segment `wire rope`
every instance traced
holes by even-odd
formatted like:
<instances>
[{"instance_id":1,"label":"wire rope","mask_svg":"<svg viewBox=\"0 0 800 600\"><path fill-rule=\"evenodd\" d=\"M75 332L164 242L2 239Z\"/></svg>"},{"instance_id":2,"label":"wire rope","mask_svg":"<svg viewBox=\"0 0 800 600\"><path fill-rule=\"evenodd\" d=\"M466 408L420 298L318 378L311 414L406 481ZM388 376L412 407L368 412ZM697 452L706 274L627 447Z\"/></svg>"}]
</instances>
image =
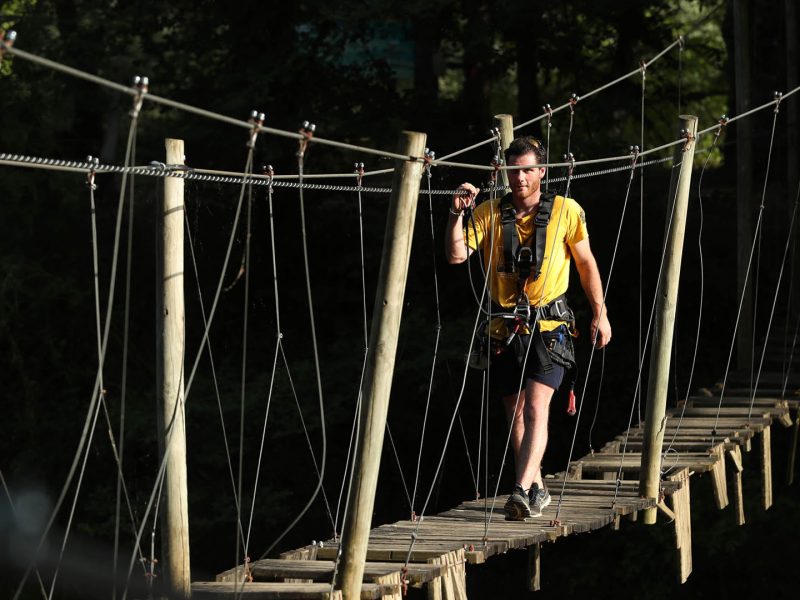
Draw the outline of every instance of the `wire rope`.
<instances>
[{"instance_id":1,"label":"wire rope","mask_svg":"<svg viewBox=\"0 0 800 600\"><path fill-rule=\"evenodd\" d=\"M704 223L704 214L702 194L702 185L707 166L712 155L710 150L702 167L698 181L699 228L697 242L699 260L700 280L699 301L697 325L695 333L695 341L690 369L683 404L677 426L671 440L662 454L662 464L667 454L672 449L682 425L683 420L688 403L692 385L699 345L704 303L705 272L702 239ZM719 130L713 141L712 148L716 147L721 130Z\"/></svg>"},{"instance_id":2,"label":"wire rope","mask_svg":"<svg viewBox=\"0 0 800 600\"><path fill-rule=\"evenodd\" d=\"M117 478L115 505L114 551L113 553L112 572L117 573L118 565L121 495L125 487L122 470L124 451L124 442L127 388L128 352L129 346L130 310L131 282L132 278L133 239L135 184L135 177L131 177L129 184L130 201L128 205L128 221L126 257L126 271L125 278L126 282L123 315L123 324L122 363L120 389L120 407L118 457L119 472ZM115 576L112 592L112 600L116 600L117 588L117 580ZM131 162L135 164L136 160L136 140L134 139ZM131 511L131 520L135 532L136 524ZM130 506L126 491L126 500ZM138 129L133 134L136 136Z\"/></svg>"},{"instance_id":3,"label":"wire rope","mask_svg":"<svg viewBox=\"0 0 800 600\"><path fill-rule=\"evenodd\" d=\"M762 224L766 197L766 192L771 162L780 98L774 102L774 107L771 134L768 150L764 181L753 240L748 260L733 332L732 339L720 393L719 400L712 433L712 446L716 436L717 428L729 372L744 301L745 297L755 250Z\"/></svg>"},{"instance_id":4,"label":"wire rope","mask_svg":"<svg viewBox=\"0 0 800 600\"><path fill-rule=\"evenodd\" d=\"M617 233L608 274L604 288L599 316L606 310L606 301L610 288L617 254L631 190L635 174L635 167L638 155L634 149L630 170L630 175L628 181ZM583 406L594 357L599 329L596 329L591 340L591 348L588 365L577 413L565 474L568 472L574 451L578 430L580 424ZM558 501L554 520L558 522L566 489L567 476L565 475ZM605 358L605 353L603 353L603 363ZM599 404L599 389L598 391L598 406Z\"/></svg>"},{"instance_id":5,"label":"wire rope","mask_svg":"<svg viewBox=\"0 0 800 600\"><path fill-rule=\"evenodd\" d=\"M665 231L664 242L661 255L657 280L657 284L652 303L644 343L645 349L649 341L657 301L660 291L661 277L664 267L669 236L673 221L678 191L678 186L676 185L674 194L671 200L668 219ZM636 395L639 391L641 385L645 356L643 355L639 363L636 385L631 404L631 409L620 459L620 465L617 473L614 497L612 501L612 508L616 506L616 502L621 482L624 457L626 453L636 404ZM680 167L684 158L682 156L680 161L673 165L673 170Z\"/></svg>"},{"instance_id":6,"label":"wire rope","mask_svg":"<svg viewBox=\"0 0 800 600\"><path fill-rule=\"evenodd\" d=\"M184 405L193 385L198 366L209 338L209 333L215 317L235 239L242 207L246 187L243 183L240 189L239 197L224 259L208 318L194 361L184 388L183 399ZM157 496L160 496L160 489L165 472L167 460L171 450L171 441L174 429L170 426L166 431L166 437L164 445L164 451L156 477L156 480L147 503L141 526L137 532L136 542L137 546L144 531L144 526L152 509ZM245 173L251 169L253 157L253 148L251 145L248 152L245 168ZM128 572L128 579L122 600L127 599L128 585L133 566L133 560L130 561ZM184 372L183 361L180 369L182 377ZM176 410L179 405L176 401Z\"/></svg>"},{"instance_id":7,"label":"wire rope","mask_svg":"<svg viewBox=\"0 0 800 600\"><path fill-rule=\"evenodd\" d=\"M239 271L233 283L228 286L226 292L232 288L243 274L245 279L243 297L242 320L242 341L240 387L240 413L237 494L239 498L243 498L244 444L244 434L245 412L247 362L247 348L249 324L250 264L250 250L252 231L252 217L253 189L252 184L247 184L247 203L245 221L245 231L244 250ZM243 558L248 564L249 526L247 537L242 541L239 536L242 530L242 520L241 503L236 503L237 510L236 521L235 565L240 565L239 559L240 543L244 543L244 553ZM256 490L254 485L253 499L251 506L251 524L255 501ZM237 598L239 594L235 588L233 595ZM252 172L252 161L250 161L250 169Z\"/></svg>"},{"instance_id":8,"label":"wire rope","mask_svg":"<svg viewBox=\"0 0 800 600\"><path fill-rule=\"evenodd\" d=\"M747 418L751 419L755 397L763 367L768 342L781 285L783 275L794 231L794 227L797 210L800 199L800 185L799 185L787 233L787 237L780 269L766 331L757 373L751 394Z\"/></svg>"},{"instance_id":9,"label":"wire rope","mask_svg":"<svg viewBox=\"0 0 800 600\"><path fill-rule=\"evenodd\" d=\"M798 316L790 352L789 357L789 366L783 380L781 392L781 400L785 400L786 393L786 389L788 385L789 376L791 372L791 368L794 358L794 354L796 347L798 335L800 332L800 316Z\"/></svg>"},{"instance_id":10,"label":"wire rope","mask_svg":"<svg viewBox=\"0 0 800 600\"><path fill-rule=\"evenodd\" d=\"M239 507L240 501L237 491L236 477L233 471L233 465L225 422L215 363L210 338L207 342L207 347L212 378L220 421L223 444L225 449L226 459L231 485L231 489L235 504ZM185 223L190 257L197 287L197 293L201 319L205 328L208 322L201 288L195 248L187 213L184 212ZM244 540L244 531L239 534ZM242 510L237 507L237 511Z\"/></svg>"},{"instance_id":11,"label":"wire rope","mask_svg":"<svg viewBox=\"0 0 800 600\"><path fill-rule=\"evenodd\" d=\"M311 282L308 251L304 195L301 187L299 191L301 223L301 236L303 251L306 289L310 323L316 383L317 388L321 423L322 451L320 474L317 484L310 498L300 512L263 554L262 558L268 555L274 548L294 527L310 508L322 488L327 456L327 440L325 426L324 402L320 370L319 357L313 306L313 300L311 292ZM309 138L304 138L301 142L297 155L298 171L302 178L304 163L304 156Z\"/></svg>"},{"instance_id":12,"label":"wire rope","mask_svg":"<svg viewBox=\"0 0 800 600\"><path fill-rule=\"evenodd\" d=\"M433 493L436 481L439 476L446 452L453 426L465 392L468 369L469 369L468 361L465 361L461 387L459 392L454 410L447 429L442 452L440 456L432 479L432 483L425 500L414 530L411 534L411 540L406 558L404 562L404 566L406 569L410 561L414 546L418 537L418 531L423 519L424 515ZM473 334L470 341L469 354L471 354L476 332L480 321L481 313L479 310L476 315L472 330ZM484 287L484 294L486 294L488 283L488 279Z\"/></svg>"},{"instance_id":13,"label":"wire rope","mask_svg":"<svg viewBox=\"0 0 800 600\"><path fill-rule=\"evenodd\" d=\"M435 307L436 321L436 335L430 372L429 384L420 438L420 443L412 496L410 502L413 514L419 480L425 435L434 383L436 364L442 327L440 309L440 304L438 280L438 274L436 266L436 250L433 211L433 203L431 191L432 187L431 182L432 175L430 164L425 168L427 184L429 217L431 242Z\"/></svg>"},{"instance_id":14,"label":"wire rope","mask_svg":"<svg viewBox=\"0 0 800 600\"><path fill-rule=\"evenodd\" d=\"M85 420L79 443L64 484L51 514L33 553L33 559L29 562L12 600L18 600L45 541L55 520L74 477L81 455L86 447L87 456L93 434L100 402L100 396L103 392L100 384L110 328L116 280L116 274L122 215L122 207L124 201L127 177L123 175L118 209L113 250L106 316L102 347L89 407ZM133 136L129 131L126 161L129 160ZM130 131L135 131L136 125L136 113L132 119ZM65 534L65 544L68 533L68 528ZM81 478L82 480L83 467L81 467ZM75 497L77 500L78 486Z\"/></svg>"},{"instance_id":15,"label":"wire rope","mask_svg":"<svg viewBox=\"0 0 800 600\"><path fill-rule=\"evenodd\" d=\"M595 405L595 410L588 434L588 440L590 453L594 455L594 450L592 440L592 433L598 417L603 380L604 380L605 364L605 348L603 348L601 355L601 374L599 380Z\"/></svg>"},{"instance_id":16,"label":"wire rope","mask_svg":"<svg viewBox=\"0 0 800 600\"><path fill-rule=\"evenodd\" d=\"M639 261L638 320L638 359L641 364L643 353L642 339L643 319L643 292L644 282L643 259L644 221L644 168L640 172L639 182L640 186L639 239L639 251L638 255ZM642 61L641 66L641 108L640 131L640 148L644 148L645 120L646 78L646 65ZM642 423L641 408L641 389L636 397L639 423Z\"/></svg>"}]
</instances>

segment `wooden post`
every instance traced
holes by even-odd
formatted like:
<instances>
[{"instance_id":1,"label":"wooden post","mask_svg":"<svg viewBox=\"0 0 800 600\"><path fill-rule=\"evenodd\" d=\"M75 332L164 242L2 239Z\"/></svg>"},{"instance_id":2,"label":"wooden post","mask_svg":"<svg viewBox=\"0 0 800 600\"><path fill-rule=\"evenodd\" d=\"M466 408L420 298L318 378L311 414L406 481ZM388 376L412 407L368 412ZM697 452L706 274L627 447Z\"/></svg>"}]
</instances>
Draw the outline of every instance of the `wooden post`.
<instances>
[{"instance_id":1,"label":"wooden post","mask_svg":"<svg viewBox=\"0 0 800 600\"><path fill-rule=\"evenodd\" d=\"M163 269L161 281L162 309L160 316L162 344L162 435L164 450L168 455L165 472L162 547L166 593L171 598L183 599L191 596L190 573L185 430L184 413L184 364L185 322L183 282L184 260L184 179L167 176L164 180L164 196L161 216L163 251ZM184 164L184 140L166 139L166 164Z\"/></svg>"},{"instance_id":2,"label":"wooden post","mask_svg":"<svg viewBox=\"0 0 800 600\"><path fill-rule=\"evenodd\" d=\"M674 169L669 198L675 198L668 236L664 267L659 282L654 335L651 347L651 360L641 464L639 492L640 496L658 500L662 445L670 368L671 352L686 219L697 128L697 116L680 116L682 128L689 132L689 138L684 146L678 146L675 153L674 164L681 163L677 178ZM657 510L653 507L644 510L643 523L654 524L656 520Z\"/></svg>"},{"instance_id":3,"label":"wooden post","mask_svg":"<svg viewBox=\"0 0 800 600\"><path fill-rule=\"evenodd\" d=\"M672 481L681 481L682 485L679 489L675 490L671 496L672 508L674 515L674 528L679 567L679 580L681 584L686 582L692 570L692 545L691 522L690 477L688 467L668 477Z\"/></svg>"},{"instance_id":4,"label":"wooden post","mask_svg":"<svg viewBox=\"0 0 800 600\"><path fill-rule=\"evenodd\" d=\"M365 377L362 390L363 402L355 460L342 538L342 565L337 585L347 600L358 600L360 594L385 430L412 240L419 189L423 166L420 161L397 161L395 168L374 311L372 332L370 338ZM418 132L402 132L398 146L398 153L414 157L422 157L425 147L426 135Z\"/></svg>"},{"instance_id":5,"label":"wooden post","mask_svg":"<svg viewBox=\"0 0 800 600\"><path fill-rule=\"evenodd\" d=\"M752 119L742 119L736 122L737 200L737 266L738 288L743 294L742 309L736 335L738 369L751 370L753 335L753 327L752 323L753 309L752 286L745 288L745 280L752 241L753 184L752 175ZM735 78L735 92L736 114L742 114L750 108L750 90L751 86L750 65L750 27L749 10L750 0L733 0Z\"/></svg>"},{"instance_id":6,"label":"wooden post","mask_svg":"<svg viewBox=\"0 0 800 600\"><path fill-rule=\"evenodd\" d=\"M541 551L539 542L528 547L528 559L527 563L528 571L528 583L527 590L531 592L539 591L541 588L541 565L540 561Z\"/></svg>"},{"instance_id":7,"label":"wooden post","mask_svg":"<svg viewBox=\"0 0 800 600\"><path fill-rule=\"evenodd\" d=\"M513 123L513 119L512 115L504 114L499 114L494 117L495 126L500 130L500 134L502 150L505 151L513 140L514 138ZM508 187L508 175L507 171L501 171L501 181L504 186ZM503 159L504 155L499 157Z\"/></svg>"}]
</instances>

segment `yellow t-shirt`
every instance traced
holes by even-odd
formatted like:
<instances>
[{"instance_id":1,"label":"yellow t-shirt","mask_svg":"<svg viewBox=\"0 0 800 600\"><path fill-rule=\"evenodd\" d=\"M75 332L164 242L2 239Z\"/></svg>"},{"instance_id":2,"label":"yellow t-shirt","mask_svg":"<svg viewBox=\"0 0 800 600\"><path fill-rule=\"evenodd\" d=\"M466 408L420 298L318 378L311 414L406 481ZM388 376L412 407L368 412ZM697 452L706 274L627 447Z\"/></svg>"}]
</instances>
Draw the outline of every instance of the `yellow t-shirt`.
<instances>
[{"instance_id":1,"label":"yellow t-shirt","mask_svg":"<svg viewBox=\"0 0 800 600\"><path fill-rule=\"evenodd\" d=\"M571 258L570 247L589 237L584 212L574 199L556 196L552 207L550 220L547 227L546 242L540 277L534 282L534 273L526 280L525 289L532 307L546 305L567 291ZM465 239L472 250L481 249L485 268L490 282L490 295L498 305L509 308L516 306L518 291L518 273L501 273L504 263L502 224L498 200L483 202L474 211L474 231L472 220L467 221L465 228ZM516 221L520 245L532 245L535 227L533 215L528 215ZM550 331L560 325L561 321L540 321L540 331Z\"/></svg>"}]
</instances>

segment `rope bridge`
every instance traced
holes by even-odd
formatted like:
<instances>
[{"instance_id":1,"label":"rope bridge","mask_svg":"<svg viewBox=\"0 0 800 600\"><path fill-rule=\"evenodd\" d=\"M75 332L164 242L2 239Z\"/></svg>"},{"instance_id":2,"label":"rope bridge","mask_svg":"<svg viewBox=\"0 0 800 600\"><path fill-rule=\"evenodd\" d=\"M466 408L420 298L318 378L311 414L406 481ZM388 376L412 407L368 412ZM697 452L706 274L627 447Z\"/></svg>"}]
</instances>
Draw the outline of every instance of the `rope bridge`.
<instances>
[{"instance_id":1,"label":"rope bridge","mask_svg":"<svg viewBox=\"0 0 800 600\"><path fill-rule=\"evenodd\" d=\"M186 363L188 375L183 401L187 401L203 357L208 355L223 435L233 501L236 508L236 568L221 574L217 581L192 585L196 597L244 596L255 597L336 597L333 583L340 555L340 508L349 501L344 492L358 426L364 370L369 349L366 272L362 195L390 193L392 188L363 186L363 178L384 173L367 171L358 163L352 173L304 174L305 153L312 144L424 164L431 238L436 322L429 381L412 494L403 480L411 518L375 529L371 535L362 597L396 597L406 585L428 586L434 596L466 598L465 563L478 564L511 549L530 548L530 588L538 589L540 543L612 525L618 528L622 517L635 519L638 512L655 506L674 521L682 582L691 572L690 478L693 473L711 472L718 508L728 505L725 456L734 467L734 500L738 522L744 523L742 499L742 451L750 451L752 439L760 436L763 506L771 504L770 428L773 420L796 427L791 462L796 448L798 400L786 399L786 389L800 384L792 375L795 338L777 379L761 370L778 365L769 335L782 282L779 277L755 382L747 389L730 385L743 383L746 374L730 373L730 358L717 394L689 395L667 416L666 431L671 437L662 450L662 497L656 501L638 497L638 482L624 479L641 468L641 427L633 422L646 355L640 349L636 385L627 428L599 450L576 459L572 457L595 352L591 351L569 458L563 470L546 478L556 501L538 521L498 522L493 507L506 498L488 489L488 406L486 389L481 394L481 419L476 466L469 455L470 444L459 411L468 380L466 367L429 492L418 495L429 410L433 394L442 325L436 255L434 196L451 196L455 190L432 188L433 169L465 169L495 176L485 190L493 198L502 187L496 183L496 173L511 168L497 163L485 165L453 162L447 159L489 143L499 144L499 135L436 160L434 155L410 156L319 138L313 125L306 122L297 133L264 126L259 112L245 122L150 94L146 77L127 87L24 52L7 35L1 49L8 54L132 96L133 104L124 165L101 165L97 160L73 161L0 153L0 164L79 173L86 176L92 221L98 367L81 439L69 473L36 550L42 549L77 473L78 477L57 564L63 558L98 417L103 413L131 526L136 533L126 579L129 583L137 561L150 582L156 560L152 546L149 558L141 545L148 527L154 536L167 456L162 458L145 512L134 514L122 464L123 429L115 436L106 404L104 371L115 296L125 201L132 221L135 176L182 178L193 182L238 185L239 189L233 222L212 300L202 296L195 244L186 212L186 227L203 323L202 341L194 359ZM325 405L315 327L304 192L308 190L356 194L359 220L361 299L364 340L361 380L354 387L354 417L335 510L325 490L327 451ZM279 376L288 381L314 468L315 488L299 513L265 550L260 561L250 561L251 539L267 426ZM252 211L256 190L266 191L269 215L275 318L275 345L248 517L244 515L244 435L250 275L250 241L254 226ZM314 448L295 386L282 325L273 200L275 191L298 192L304 269L322 437L321 452ZM246 129L248 150L243 172L235 173L155 163L136 167L136 135L142 103L152 102ZM646 168L672 160L658 155L687 143L684 137L645 150L644 136L629 154L578 161L569 153L576 104L638 73L642 79L642 116L644 120L645 70L674 47L684 48L682 37L636 70L560 106L514 128L519 129L569 108L570 114L566 161L545 164L566 174L548 179L547 184L563 184L566 195L573 180L628 172L619 225L605 287L608 295L633 181ZM242 276L244 289L238 474L234 468L211 346L211 329L225 290L233 289ZM481 481L481 459L485 468L483 499L469 501L437 515L426 515L456 421L460 424L477 497ZM121 174L105 319L101 318L95 198L96 180L104 174ZM335 536L328 540L284 553L281 559L266 559L321 495ZM253 151L261 134L288 138L298 142L297 175L254 174ZM800 89L795 88L744 114L722 119L696 136L714 135L712 148L728 124L770 108L774 114L768 157L772 150L780 104ZM246 242L237 277L225 287L234 244L243 229ZM58 575L57 566L47 591L32 559L13 597L19 597L33 571L46 598L52 597ZM770 162L768 158L751 260L760 236ZM126 341L129 315L131 231L129 227L125 314ZM487 285L481 281L475 290L477 323ZM355 185L307 182L308 180L352 178ZM782 275L794 229L794 212L780 269ZM654 317L655 295L642 346L646 348ZM401 475L405 472L389 429L389 437ZM299 579L321 583L265 583L277 579ZM580 168L623 163L597 171L580 172ZM508 446L508 437L498 472L503 472ZM595 409L600 405L601 372ZM694 362L687 387L691 390Z\"/></svg>"}]
</instances>

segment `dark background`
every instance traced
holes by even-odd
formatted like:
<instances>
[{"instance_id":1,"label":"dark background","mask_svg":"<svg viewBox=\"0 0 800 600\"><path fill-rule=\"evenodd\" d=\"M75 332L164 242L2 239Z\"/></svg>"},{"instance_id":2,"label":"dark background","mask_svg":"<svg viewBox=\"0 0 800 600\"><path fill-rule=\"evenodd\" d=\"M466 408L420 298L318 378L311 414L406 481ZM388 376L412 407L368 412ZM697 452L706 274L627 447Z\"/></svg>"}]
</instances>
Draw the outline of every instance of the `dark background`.
<instances>
[{"instance_id":1,"label":"dark background","mask_svg":"<svg viewBox=\"0 0 800 600\"><path fill-rule=\"evenodd\" d=\"M679 112L699 115L701 129L734 112L732 7L725 1L417 2L191 2L18 1L0 3L0 27L18 30L17 47L124 84L137 74L150 77L151 92L244 120L253 108L267 113L266 125L292 131L309 119L322 137L394 151L400 129L423 131L439 156L486 138L495 113L512 113L518 123L630 71L684 33L686 47L670 51L647 70L645 147L677 139ZM28 552L65 481L85 418L97 366L89 199L82 175L2 166L0 176L0 374L4 412L0 440L0 468L15 504L28 520L13 523L6 494L0 502L0 590L15 590ZM387 438L373 523L407 519L413 488L439 311L443 331L433 383L415 510L433 488L427 515L474 497L481 408L479 375L471 373L439 479L432 481L459 390L475 307L465 266L446 266L441 250L448 196L420 196L389 420L403 477ZM791 549L798 531L798 491L783 484L789 431L779 430L773 440L775 507L760 510L757 456L745 456L746 527L736 528L731 510L715 511L708 478L693 478L693 573L687 585L677 586L672 525L623 523L623 529L573 537L543 548L541 597L568 594L706 597L760 591L789 596ZM574 180L570 192L586 210L593 248L607 285L614 342L593 358L573 457L583 456L626 428L635 395L642 301L645 331L657 275L667 208L670 170L668 163L645 169L643 185L635 179L623 219L628 172ZM288 373L319 462L322 424L315 381L297 191L279 187L274 194L281 328L290 373L279 361L253 520L250 556L260 557L307 502L317 481ZM735 126L729 126L710 157L699 198L698 178L712 135L700 140L686 236L669 405L690 388L713 385L725 371L739 296L736 277ZM327 434L325 492L334 512L341 487L364 349L357 196L353 192L307 191L304 197ZM123 163L130 98L8 56L0 74L0 152L77 160L91 153L110 165ZM242 353L247 349L243 450L245 509L249 513L275 350L276 324L269 217L264 187L253 195L248 330L243 334L245 280L223 293L211 335L215 371L235 475L239 467ZM163 180L139 176L133 196L133 244L123 467L137 522L145 510L157 468L155 357L155 215ZM187 401L189 491L193 580L206 580L235 563L236 513L210 361L205 355ZM57 589L57 597L109 597L114 534L116 471L103 415L95 433ZM244 168L246 131L145 102L137 134L136 163L163 160L163 138L183 138L189 166L240 171ZM641 78L637 75L577 105L570 148L578 159L624 154L641 139ZM239 193L236 185L186 182L186 207L206 310L216 287ZM765 333L794 197L785 160L790 97L778 117L767 195L759 272L757 332ZM768 102L787 82L784 1L751 1L753 106ZM126 250L123 242L105 375L111 421L118 436L121 395ZM468 570L471 598L523 593L524 553L513 553ZM101 311L107 302L120 176L97 176ZM367 309L371 315L389 195L363 194ZM354 160L372 170L393 166L382 158L312 144L304 165L307 173L351 172ZM566 416L563 390L555 399L545 472L562 471L567 464L575 419ZM272 554L332 536L332 528L321 496ZM489 484L504 493L514 481L510 463L500 472L506 428L498 405L489 411ZM754 185L753 217L761 199L774 113L766 109L752 116ZM261 135L254 164L272 164L278 173L296 173L296 141ZM187 252L187 362L192 363L202 335L202 318ZM432 187L445 190L484 177L478 172L434 167ZM566 151L570 113L556 113L550 135L553 158ZM73 492L55 522L46 554L58 553ZM225 282L233 282L244 249L245 223L240 223ZM787 271L772 332L781 340L786 333ZM572 300L582 329L588 326L587 305L574 276ZM493 153L489 145L457 157L459 161L488 165ZM578 342L581 370L576 390L582 393L589 362L587 344ZM133 546L128 520L122 519L122 549ZM521 131L546 139L541 121ZM364 184L388 187L391 179L374 177ZM618 231L621 237L612 273L610 267ZM434 300L434 266L438 277L439 307ZM142 544L149 556L150 524ZM688 381L699 337L694 378ZM25 597L39 597L30 582Z\"/></svg>"}]
</instances>

